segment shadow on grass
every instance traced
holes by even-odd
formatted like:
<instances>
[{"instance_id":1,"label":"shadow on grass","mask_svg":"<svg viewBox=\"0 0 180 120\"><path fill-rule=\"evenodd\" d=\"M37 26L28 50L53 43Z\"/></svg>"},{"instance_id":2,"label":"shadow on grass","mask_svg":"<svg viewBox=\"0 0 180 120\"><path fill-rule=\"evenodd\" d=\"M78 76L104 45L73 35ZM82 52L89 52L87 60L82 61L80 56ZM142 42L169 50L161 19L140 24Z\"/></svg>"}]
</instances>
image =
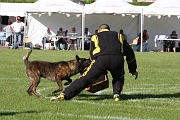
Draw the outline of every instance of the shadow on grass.
<instances>
[{"instance_id":1,"label":"shadow on grass","mask_svg":"<svg viewBox=\"0 0 180 120\"><path fill-rule=\"evenodd\" d=\"M39 113L36 111L31 111L17 112L12 112L8 111L6 112L0 112L0 116L10 116L18 114L31 113Z\"/></svg>"},{"instance_id":2,"label":"shadow on grass","mask_svg":"<svg viewBox=\"0 0 180 120\"><path fill-rule=\"evenodd\" d=\"M121 96L121 100L137 99L141 99L152 98L180 98L180 93L176 93L172 94L157 94L159 95L151 94L130 94L132 95L122 94ZM107 99L111 99L114 97L111 95L103 94L99 95L93 94L80 94L76 97L79 97L76 99L81 100L102 100Z\"/></svg>"},{"instance_id":3,"label":"shadow on grass","mask_svg":"<svg viewBox=\"0 0 180 120\"><path fill-rule=\"evenodd\" d=\"M129 95L123 94L122 97L123 100L134 99L139 99L154 98L180 98L180 93L176 93L172 94L156 94L158 95L154 94L137 94Z\"/></svg>"},{"instance_id":4,"label":"shadow on grass","mask_svg":"<svg viewBox=\"0 0 180 120\"><path fill-rule=\"evenodd\" d=\"M108 99L112 99L112 95L103 94L99 95L93 94L80 94L76 97L79 97L76 99L81 100L99 100Z\"/></svg>"}]
</instances>

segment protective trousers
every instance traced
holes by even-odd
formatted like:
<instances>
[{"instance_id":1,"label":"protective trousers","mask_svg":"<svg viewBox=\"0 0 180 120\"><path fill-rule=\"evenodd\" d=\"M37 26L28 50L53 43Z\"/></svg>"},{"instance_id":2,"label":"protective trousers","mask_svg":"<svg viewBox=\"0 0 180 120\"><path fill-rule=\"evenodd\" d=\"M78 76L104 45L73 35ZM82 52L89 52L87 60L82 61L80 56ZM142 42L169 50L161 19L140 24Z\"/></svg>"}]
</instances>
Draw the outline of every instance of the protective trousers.
<instances>
[{"instance_id":1,"label":"protective trousers","mask_svg":"<svg viewBox=\"0 0 180 120\"><path fill-rule=\"evenodd\" d=\"M102 74L108 70L112 76L113 80L112 79L113 90L113 94L117 94L120 95L120 93L124 84L124 59L122 55L101 55L103 56L99 56L94 60L93 60L91 64L87 69L82 75L79 79L76 80L72 83L65 89L63 93L65 94L65 99L67 100L72 98L78 94L92 83L96 81Z\"/></svg>"}]
</instances>

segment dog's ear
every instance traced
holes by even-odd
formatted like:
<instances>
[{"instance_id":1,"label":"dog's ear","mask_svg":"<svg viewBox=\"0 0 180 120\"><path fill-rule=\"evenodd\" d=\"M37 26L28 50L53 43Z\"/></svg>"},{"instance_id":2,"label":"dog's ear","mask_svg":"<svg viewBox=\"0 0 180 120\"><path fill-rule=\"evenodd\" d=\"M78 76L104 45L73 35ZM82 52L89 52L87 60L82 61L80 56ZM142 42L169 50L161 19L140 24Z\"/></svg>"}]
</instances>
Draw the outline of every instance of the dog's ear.
<instances>
[{"instance_id":1,"label":"dog's ear","mask_svg":"<svg viewBox=\"0 0 180 120\"><path fill-rule=\"evenodd\" d=\"M79 56L77 54L76 56L76 60L80 60Z\"/></svg>"}]
</instances>

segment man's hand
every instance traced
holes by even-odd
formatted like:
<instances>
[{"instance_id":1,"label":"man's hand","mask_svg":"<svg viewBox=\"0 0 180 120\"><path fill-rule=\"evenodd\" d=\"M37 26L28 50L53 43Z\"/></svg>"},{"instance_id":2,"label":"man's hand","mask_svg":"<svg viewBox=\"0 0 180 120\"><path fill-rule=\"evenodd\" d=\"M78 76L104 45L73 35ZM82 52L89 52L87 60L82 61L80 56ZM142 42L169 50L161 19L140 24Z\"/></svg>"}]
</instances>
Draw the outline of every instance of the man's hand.
<instances>
[{"instance_id":1,"label":"man's hand","mask_svg":"<svg viewBox=\"0 0 180 120\"><path fill-rule=\"evenodd\" d=\"M136 71L136 72L131 74L134 76L135 74L135 81L138 77L138 72Z\"/></svg>"}]
</instances>

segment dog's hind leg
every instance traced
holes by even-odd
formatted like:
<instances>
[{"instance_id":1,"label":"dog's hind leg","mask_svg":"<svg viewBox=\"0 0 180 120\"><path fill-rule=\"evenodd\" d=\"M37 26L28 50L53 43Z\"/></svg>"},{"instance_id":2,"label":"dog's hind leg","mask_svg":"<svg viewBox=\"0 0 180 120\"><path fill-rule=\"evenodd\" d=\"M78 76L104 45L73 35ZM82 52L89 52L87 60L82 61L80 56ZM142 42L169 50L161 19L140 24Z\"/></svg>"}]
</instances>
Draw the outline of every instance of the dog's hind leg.
<instances>
[{"instance_id":1,"label":"dog's hind leg","mask_svg":"<svg viewBox=\"0 0 180 120\"><path fill-rule=\"evenodd\" d=\"M29 95L30 97L32 94L32 84L31 84L28 89L27 92Z\"/></svg>"},{"instance_id":2,"label":"dog's hind leg","mask_svg":"<svg viewBox=\"0 0 180 120\"><path fill-rule=\"evenodd\" d=\"M33 78L32 83L32 88L31 86L32 90L31 88L32 93L33 93L38 97L42 96L36 92L36 89L40 82L40 78L37 74L36 76L33 76L32 80Z\"/></svg>"},{"instance_id":3,"label":"dog's hind leg","mask_svg":"<svg viewBox=\"0 0 180 120\"><path fill-rule=\"evenodd\" d=\"M40 82L35 82L33 85L32 92L38 97L42 96L36 92L36 89L39 83Z\"/></svg>"},{"instance_id":4,"label":"dog's hind leg","mask_svg":"<svg viewBox=\"0 0 180 120\"><path fill-rule=\"evenodd\" d=\"M52 93L56 93L62 91L63 90L62 83L61 79L57 78L56 77L56 81L59 87L59 89L53 91Z\"/></svg>"},{"instance_id":5,"label":"dog's hind leg","mask_svg":"<svg viewBox=\"0 0 180 120\"><path fill-rule=\"evenodd\" d=\"M33 84L32 79L29 75L28 77L30 82L30 85L27 91L27 92L29 95L30 97L32 94L32 89L33 85L32 82Z\"/></svg>"}]
</instances>

